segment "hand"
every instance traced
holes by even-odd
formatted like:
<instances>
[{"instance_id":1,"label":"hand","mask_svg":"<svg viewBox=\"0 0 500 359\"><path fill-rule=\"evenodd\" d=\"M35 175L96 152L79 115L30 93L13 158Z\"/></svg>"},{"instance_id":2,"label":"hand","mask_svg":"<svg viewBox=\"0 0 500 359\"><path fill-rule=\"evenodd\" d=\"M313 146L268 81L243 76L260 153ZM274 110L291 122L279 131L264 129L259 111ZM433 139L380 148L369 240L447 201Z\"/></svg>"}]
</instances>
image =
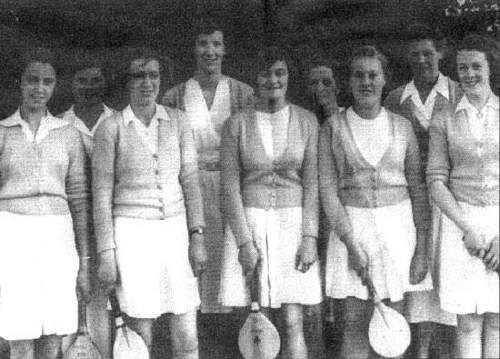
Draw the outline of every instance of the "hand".
<instances>
[{"instance_id":1,"label":"hand","mask_svg":"<svg viewBox=\"0 0 500 359\"><path fill-rule=\"evenodd\" d=\"M254 272L257 263L260 258L260 254L257 248L253 242L250 241L245 243L239 247L238 260L242 267L244 275L246 276Z\"/></svg>"},{"instance_id":2,"label":"hand","mask_svg":"<svg viewBox=\"0 0 500 359\"><path fill-rule=\"evenodd\" d=\"M419 283L424 280L427 274L428 270L428 259L426 253L415 253L412 258L410 269L410 284L414 285Z\"/></svg>"},{"instance_id":3,"label":"hand","mask_svg":"<svg viewBox=\"0 0 500 359\"><path fill-rule=\"evenodd\" d=\"M316 238L309 236L304 236L296 254L295 269L300 271L303 273L307 272L312 264L317 261L318 257L317 246Z\"/></svg>"},{"instance_id":4,"label":"hand","mask_svg":"<svg viewBox=\"0 0 500 359\"><path fill-rule=\"evenodd\" d=\"M117 280L117 267L115 253L115 249L110 249L99 253L99 260L98 271L97 275L100 282L106 293L112 290L116 284Z\"/></svg>"},{"instance_id":5,"label":"hand","mask_svg":"<svg viewBox=\"0 0 500 359\"><path fill-rule=\"evenodd\" d=\"M77 276L77 296L79 301L83 301L85 303L89 303L91 298L91 290L90 275L88 261L84 259L80 261L80 265L79 270Z\"/></svg>"},{"instance_id":6,"label":"hand","mask_svg":"<svg viewBox=\"0 0 500 359\"><path fill-rule=\"evenodd\" d=\"M464 234L463 241L466 248L471 255L476 256L482 258L485 254L485 240L484 235L481 231L477 229L472 230L468 231Z\"/></svg>"},{"instance_id":7,"label":"hand","mask_svg":"<svg viewBox=\"0 0 500 359\"><path fill-rule=\"evenodd\" d=\"M498 270L500 258L499 257L499 237L497 234L491 242L488 248L486 253L483 258L483 261L487 268L494 271Z\"/></svg>"},{"instance_id":8,"label":"hand","mask_svg":"<svg viewBox=\"0 0 500 359\"><path fill-rule=\"evenodd\" d=\"M364 283L368 274L369 263L369 259L368 255L361 245L352 239L346 238L341 238L341 241L346 245L348 252L348 263L350 268L355 271Z\"/></svg>"},{"instance_id":9,"label":"hand","mask_svg":"<svg viewBox=\"0 0 500 359\"><path fill-rule=\"evenodd\" d=\"M198 233L193 233L190 238L189 251L189 257L192 269L195 276L199 277L205 269L208 259L206 249L204 243L204 238L202 234Z\"/></svg>"}]
</instances>

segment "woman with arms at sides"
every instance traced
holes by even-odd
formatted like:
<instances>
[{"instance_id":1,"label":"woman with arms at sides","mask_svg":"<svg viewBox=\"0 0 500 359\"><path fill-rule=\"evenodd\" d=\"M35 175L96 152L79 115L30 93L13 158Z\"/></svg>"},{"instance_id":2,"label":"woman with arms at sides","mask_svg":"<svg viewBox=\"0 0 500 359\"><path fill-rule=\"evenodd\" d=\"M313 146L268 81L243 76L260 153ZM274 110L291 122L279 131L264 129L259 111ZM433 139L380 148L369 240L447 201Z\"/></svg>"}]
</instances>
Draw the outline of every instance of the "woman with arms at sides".
<instances>
[{"instance_id":1,"label":"woman with arms at sides","mask_svg":"<svg viewBox=\"0 0 500 359\"><path fill-rule=\"evenodd\" d=\"M433 116L448 111L450 105L454 103L458 89L458 84L442 74L439 70L439 64L444 55L444 40L441 34L425 25L419 24L413 24L408 29L405 34L407 60L413 75L412 81L390 92L384 102L386 108L408 119L411 123L418 142L420 154L423 165L427 165L429 138L429 127ZM455 337L456 315L442 310L440 306L437 288L429 291L409 292L406 299L406 315L412 329L412 347L409 352L414 352L417 358L422 359L428 358L430 354L429 350L432 342L434 347L439 348L440 356L444 357L446 351L451 356L453 351L445 348L446 336ZM434 260L437 242L436 238L439 234L441 213L435 205L432 209L432 232L429 238L428 248L429 260L429 270L432 274L434 280L437 273L432 270L437 268Z\"/></svg>"},{"instance_id":2,"label":"woman with arms at sides","mask_svg":"<svg viewBox=\"0 0 500 359\"><path fill-rule=\"evenodd\" d=\"M71 68L73 76L71 86L73 97L73 106L58 116L72 123L79 132L82 138L87 156L89 162L92 151L92 138L99 124L106 118L112 115L113 111L103 102L107 83L105 75L105 66L98 55L86 53L78 53L71 64ZM96 241L93 227L90 221L89 232L89 251L92 258L90 265L93 288L91 300L87 308L87 318L89 331L92 338L97 345L101 354L105 358L111 358L111 343L110 322L106 305L108 300L107 295L97 283L97 264ZM72 342L73 336L69 336L63 343L63 348ZM90 172L86 175L90 181L91 176Z\"/></svg>"},{"instance_id":3,"label":"woman with arms at sides","mask_svg":"<svg viewBox=\"0 0 500 359\"><path fill-rule=\"evenodd\" d=\"M254 275L256 264L260 259L260 305L281 319L283 357L291 359L303 359L308 357L303 332L303 305L316 305L322 300L317 251L318 207L317 168L317 119L312 113L288 102L286 96L289 79L289 62L285 53L276 47L269 47L259 52L256 62L257 74L257 94L255 106L231 117L223 128L221 161L224 165L221 176L221 185L224 219L228 224L226 237L220 299L224 305L242 307L250 304L245 284L245 275Z\"/></svg>"},{"instance_id":4,"label":"woman with arms at sides","mask_svg":"<svg viewBox=\"0 0 500 359\"><path fill-rule=\"evenodd\" d=\"M125 322L143 338L150 350L152 339L152 326L156 318L168 313L168 321L171 329L172 351L175 359L199 358L196 324L196 307L200 304L196 279L193 274L199 275L204 268L206 257L203 240L203 211L199 186L196 151L188 123L181 111L165 107L156 103L160 82L160 60L156 53L147 49L131 49L125 59L123 78L129 98L129 105L123 110L104 120L95 133L92 160L92 179L94 222L99 256L98 278L108 287L115 286L121 309L125 316Z\"/></svg>"},{"instance_id":5,"label":"woman with arms at sides","mask_svg":"<svg viewBox=\"0 0 500 359\"><path fill-rule=\"evenodd\" d=\"M344 299L344 328L341 349L341 358L371 358L367 327L374 307L364 282L368 275L371 279L378 294L387 304L402 313L404 305L404 294L409 291L429 288L432 284L429 280L422 282L427 273L425 254L430 215L422 167L416 138L408 121L392 113L381 106L381 94L386 81L386 58L371 45L356 49L351 59L349 85L354 98L352 106L329 119L322 129L319 144L319 170L321 202L333 232L328 247L326 277L326 296L337 299Z\"/></svg>"},{"instance_id":6,"label":"woman with arms at sides","mask_svg":"<svg viewBox=\"0 0 500 359\"><path fill-rule=\"evenodd\" d=\"M53 57L47 49L36 49L27 54L22 62L21 89L21 105L13 115L0 122L0 222L2 229L2 240L0 244L0 336L10 341L11 352L10 357L14 359L57 358L60 350L61 336L75 332L77 328L78 310L77 295L81 301L89 301L89 286L88 217L89 213L88 186L84 146L77 130L67 121L52 116L46 106L53 93L56 83Z\"/></svg>"},{"instance_id":7,"label":"woman with arms at sides","mask_svg":"<svg viewBox=\"0 0 500 359\"><path fill-rule=\"evenodd\" d=\"M498 45L494 56L494 42L484 37L471 34L459 44L456 59L457 75L464 94L450 111L440 114L433 119L430 130L429 162L427 169L427 179L433 201L443 213L442 217L439 253L439 293L442 309L457 314L457 358L499 358L499 291L498 262L499 240L499 99L490 88L490 69L499 58Z\"/></svg>"},{"instance_id":8,"label":"woman with arms at sides","mask_svg":"<svg viewBox=\"0 0 500 359\"><path fill-rule=\"evenodd\" d=\"M206 270L200 278L201 314L229 313L232 309L222 307L218 301L223 245L223 227L220 209L220 140L223 123L231 115L242 110L252 102L253 91L251 87L222 73L222 62L226 51L224 34L220 25L211 18L203 18L195 28L194 56L196 61L196 70L194 76L187 81L178 85L167 91L162 100L163 104L185 111L194 135L197 152L204 211L206 225L205 232L206 247L209 255ZM208 315L201 315L202 327L207 324L217 327L219 331L228 325L226 316ZM233 327L229 332L234 333Z\"/></svg>"}]
</instances>

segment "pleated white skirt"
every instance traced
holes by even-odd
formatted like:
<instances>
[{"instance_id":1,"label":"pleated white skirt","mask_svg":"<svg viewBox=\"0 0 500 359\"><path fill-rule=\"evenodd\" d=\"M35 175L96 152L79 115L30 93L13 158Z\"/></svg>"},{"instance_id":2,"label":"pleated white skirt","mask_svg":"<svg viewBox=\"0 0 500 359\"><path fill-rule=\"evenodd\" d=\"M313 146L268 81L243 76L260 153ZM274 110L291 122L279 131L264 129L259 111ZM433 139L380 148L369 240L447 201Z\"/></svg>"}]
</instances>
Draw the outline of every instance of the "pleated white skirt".
<instances>
[{"instance_id":1,"label":"pleated white skirt","mask_svg":"<svg viewBox=\"0 0 500 359\"><path fill-rule=\"evenodd\" d=\"M401 301L406 292L432 289L432 281L429 274L423 282L413 286L409 282L410 265L416 243L416 230L414 225L410 199L395 205L377 208L367 208L345 207L351 221L355 240L359 241L370 257L369 270L375 287L380 298L387 298L394 302ZM326 278L326 295L336 299L342 299L350 296L365 300L369 298L368 291L355 271L351 270L348 265L348 254L346 246L340 241L333 231L330 237L327 255Z\"/></svg>"},{"instance_id":2,"label":"pleated white skirt","mask_svg":"<svg viewBox=\"0 0 500 359\"><path fill-rule=\"evenodd\" d=\"M499 313L499 278L498 273L487 269L482 260L469 254L462 241L463 233L447 216L442 215L442 228L440 241L439 262L439 292L442 308L450 312L458 314L468 314L473 313L482 314L486 312ZM461 202L459 204L468 217L478 225L485 232L488 243L499 234L499 206L477 207Z\"/></svg>"},{"instance_id":3,"label":"pleated white skirt","mask_svg":"<svg viewBox=\"0 0 500 359\"><path fill-rule=\"evenodd\" d=\"M302 239L302 208L284 208L267 210L255 208L245 208L247 222L262 256L262 269L260 279L261 293L260 302L263 307L279 308L283 304L291 303L311 305L321 303L322 297L319 269L319 265L316 261L305 274L295 269L295 262L298 249ZM246 306L250 304L249 294L238 258L238 249L231 231L227 229L225 244L221 283L220 300L225 306Z\"/></svg>"},{"instance_id":4,"label":"pleated white skirt","mask_svg":"<svg viewBox=\"0 0 500 359\"><path fill-rule=\"evenodd\" d=\"M174 217L169 217L163 220L154 220L119 217L115 218L115 232L116 254L119 277L119 284L117 288L117 294L121 309L125 313L130 317L154 319L165 313L183 314L192 310L200 304L197 280L194 276L190 265L188 253L189 245L186 216L184 214Z\"/></svg>"},{"instance_id":5,"label":"pleated white skirt","mask_svg":"<svg viewBox=\"0 0 500 359\"><path fill-rule=\"evenodd\" d=\"M0 226L2 233L0 237L0 336L9 340L29 340L52 334L63 335L75 332L77 328L77 314L76 279L79 266L79 262L74 239L72 220L70 215L24 215L2 211L0 215Z\"/></svg>"}]
</instances>

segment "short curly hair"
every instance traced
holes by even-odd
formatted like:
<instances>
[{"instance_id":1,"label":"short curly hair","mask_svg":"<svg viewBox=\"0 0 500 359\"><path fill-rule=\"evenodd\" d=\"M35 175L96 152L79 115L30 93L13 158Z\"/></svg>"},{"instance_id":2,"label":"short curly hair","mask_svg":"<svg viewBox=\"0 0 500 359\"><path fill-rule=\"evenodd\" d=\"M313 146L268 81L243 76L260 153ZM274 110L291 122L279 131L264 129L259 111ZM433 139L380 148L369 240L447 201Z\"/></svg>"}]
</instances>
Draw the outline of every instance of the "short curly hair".
<instances>
[{"instance_id":1,"label":"short curly hair","mask_svg":"<svg viewBox=\"0 0 500 359\"><path fill-rule=\"evenodd\" d=\"M444 36L440 30L433 28L427 24L419 23L412 23L403 33L403 38L408 44L412 42L418 41L429 40L433 43L436 50L439 51L443 51L446 45L446 41Z\"/></svg>"},{"instance_id":2,"label":"short curly hair","mask_svg":"<svg viewBox=\"0 0 500 359\"><path fill-rule=\"evenodd\" d=\"M386 80L389 76L389 72L388 61L384 54L377 50L375 46L370 45L366 45L355 49L351 55L349 62L350 71L352 72L352 66L354 61L363 58L373 58L379 60L381 64Z\"/></svg>"}]
</instances>

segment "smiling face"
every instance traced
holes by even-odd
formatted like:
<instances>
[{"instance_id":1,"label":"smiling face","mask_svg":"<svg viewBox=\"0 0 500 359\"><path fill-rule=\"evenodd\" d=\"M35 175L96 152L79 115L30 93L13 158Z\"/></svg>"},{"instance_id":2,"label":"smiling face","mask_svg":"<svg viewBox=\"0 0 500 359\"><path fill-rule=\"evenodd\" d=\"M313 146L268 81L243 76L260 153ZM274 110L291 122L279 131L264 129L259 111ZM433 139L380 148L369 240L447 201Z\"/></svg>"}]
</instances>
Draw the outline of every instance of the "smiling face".
<instances>
[{"instance_id":1,"label":"smiling face","mask_svg":"<svg viewBox=\"0 0 500 359\"><path fill-rule=\"evenodd\" d=\"M159 62L154 59L137 59L130 62L128 87L130 98L130 104L133 106L147 106L155 103L160 87L160 69Z\"/></svg>"},{"instance_id":2,"label":"smiling face","mask_svg":"<svg viewBox=\"0 0 500 359\"><path fill-rule=\"evenodd\" d=\"M22 104L32 110L36 110L45 109L53 93L56 82L56 77L54 68L49 63L35 62L30 62L26 68L22 76L21 83L21 88Z\"/></svg>"},{"instance_id":3,"label":"smiling face","mask_svg":"<svg viewBox=\"0 0 500 359\"><path fill-rule=\"evenodd\" d=\"M474 50L462 50L457 53L456 59L457 63L457 72L461 87L468 96L476 96L490 92L490 86L489 82L490 76L490 70L488 61L485 53Z\"/></svg>"},{"instance_id":4,"label":"smiling face","mask_svg":"<svg viewBox=\"0 0 500 359\"><path fill-rule=\"evenodd\" d=\"M441 52L436 49L435 44L432 40L419 40L415 41L411 41L408 45L407 59L412 71L414 77L417 82L432 83L437 80L439 73L439 62L443 56Z\"/></svg>"},{"instance_id":5,"label":"smiling face","mask_svg":"<svg viewBox=\"0 0 500 359\"><path fill-rule=\"evenodd\" d=\"M355 102L358 107L369 109L379 105L381 100L382 92L386 82L384 72L380 60L374 57L361 57L354 60L351 65L350 86Z\"/></svg>"},{"instance_id":6,"label":"smiling face","mask_svg":"<svg viewBox=\"0 0 500 359\"><path fill-rule=\"evenodd\" d=\"M76 72L73 78L72 87L73 94L75 102L78 103L88 104L101 103L104 95L105 80L101 70L99 67L90 67Z\"/></svg>"},{"instance_id":7,"label":"smiling face","mask_svg":"<svg viewBox=\"0 0 500 359\"><path fill-rule=\"evenodd\" d=\"M199 34L196 40L194 52L197 64L198 70L206 74L220 74L221 72L222 61L225 54L225 50L223 34L221 31L215 31L210 34Z\"/></svg>"},{"instance_id":8,"label":"smiling face","mask_svg":"<svg viewBox=\"0 0 500 359\"><path fill-rule=\"evenodd\" d=\"M321 105L325 105L330 102L335 100L338 91L336 82L334 78L332 69L328 67L324 66L319 66L312 68L309 74L308 90L312 95L315 101Z\"/></svg>"},{"instance_id":9,"label":"smiling face","mask_svg":"<svg viewBox=\"0 0 500 359\"><path fill-rule=\"evenodd\" d=\"M259 72L257 80L258 92L260 98L267 100L285 100L288 84L288 69L287 64L283 61L276 61L269 69Z\"/></svg>"}]
</instances>

